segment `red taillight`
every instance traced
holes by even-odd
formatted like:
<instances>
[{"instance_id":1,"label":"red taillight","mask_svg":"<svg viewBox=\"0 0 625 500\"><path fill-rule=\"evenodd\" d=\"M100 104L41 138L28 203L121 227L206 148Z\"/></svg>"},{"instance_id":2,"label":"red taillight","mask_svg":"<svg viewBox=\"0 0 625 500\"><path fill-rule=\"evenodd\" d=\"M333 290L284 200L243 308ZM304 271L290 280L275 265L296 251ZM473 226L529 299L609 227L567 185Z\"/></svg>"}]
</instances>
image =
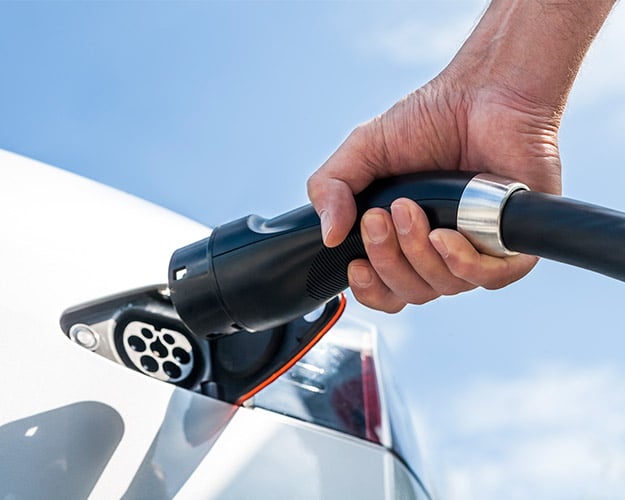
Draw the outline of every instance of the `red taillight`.
<instances>
[{"instance_id":1,"label":"red taillight","mask_svg":"<svg viewBox=\"0 0 625 500\"><path fill-rule=\"evenodd\" d=\"M364 405L366 439L378 443L382 442L379 434L381 427L381 405L376 374L375 362L370 353L364 352L361 354L362 370L362 385Z\"/></svg>"}]
</instances>

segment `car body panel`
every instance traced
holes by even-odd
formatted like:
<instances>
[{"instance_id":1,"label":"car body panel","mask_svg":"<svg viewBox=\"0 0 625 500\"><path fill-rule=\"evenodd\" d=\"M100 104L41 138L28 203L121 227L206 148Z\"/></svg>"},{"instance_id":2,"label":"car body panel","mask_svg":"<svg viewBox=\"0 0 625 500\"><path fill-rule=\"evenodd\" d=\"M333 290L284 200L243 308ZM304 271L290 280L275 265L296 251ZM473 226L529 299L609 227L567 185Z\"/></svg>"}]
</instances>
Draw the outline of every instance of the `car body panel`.
<instances>
[{"instance_id":1,"label":"car body panel","mask_svg":"<svg viewBox=\"0 0 625 500\"><path fill-rule=\"evenodd\" d=\"M94 354L68 340L58 323L65 308L99 297L165 280L169 257L176 248L206 236L210 229L152 204L88 180L7 152L0 151L0 209L3 215L0 251L3 267L0 307L3 323L0 332L0 351L2 359L0 426L0 498L8 498L152 498L396 498L427 498L417 480L390 448L259 408L234 406L148 377Z\"/></svg>"}]
</instances>

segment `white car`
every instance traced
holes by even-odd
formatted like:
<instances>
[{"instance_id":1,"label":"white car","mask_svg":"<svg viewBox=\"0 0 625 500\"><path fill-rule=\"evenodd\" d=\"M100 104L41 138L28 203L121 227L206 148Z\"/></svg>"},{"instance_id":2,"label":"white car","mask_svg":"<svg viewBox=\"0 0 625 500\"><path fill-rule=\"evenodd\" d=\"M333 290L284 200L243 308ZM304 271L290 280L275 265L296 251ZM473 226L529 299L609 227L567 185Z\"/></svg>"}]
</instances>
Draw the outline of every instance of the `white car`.
<instances>
[{"instance_id":1,"label":"white car","mask_svg":"<svg viewBox=\"0 0 625 500\"><path fill-rule=\"evenodd\" d=\"M3 375L0 379L0 500L34 499L197 498L430 499L418 456L417 441L390 380L380 339L372 326L341 315L339 298L329 304L331 318L321 313L295 321L286 327L309 331L323 329L330 320L336 323L308 354L274 382L251 397L242 388L255 385L255 378L278 351L279 332L240 342L226 336L221 344L193 337L175 317L165 286L168 259L175 249L208 235L209 229L163 209L101 185L14 154L0 151L0 207L4 216L0 248L3 266L0 308L3 320L0 341ZM254 342L254 351L244 356L237 353Z\"/></svg>"}]
</instances>

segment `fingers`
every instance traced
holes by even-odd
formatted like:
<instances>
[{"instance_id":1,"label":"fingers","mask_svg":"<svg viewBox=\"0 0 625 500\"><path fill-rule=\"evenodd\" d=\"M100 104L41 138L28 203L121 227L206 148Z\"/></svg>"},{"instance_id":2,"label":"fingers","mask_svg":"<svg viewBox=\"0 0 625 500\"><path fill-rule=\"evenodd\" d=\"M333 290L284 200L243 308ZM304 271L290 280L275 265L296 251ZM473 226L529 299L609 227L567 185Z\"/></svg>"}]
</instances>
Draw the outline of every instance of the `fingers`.
<instances>
[{"instance_id":1,"label":"fingers","mask_svg":"<svg viewBox=\"0 0 625 500\"><path fill-rule=\"evenodd\" d=\"M350 286L357 300L368 307L389 313L394 313L398 312L404 308L406 303L393 293L379 277L368 260L353 260L348 267L348 275Z\"/></svg>"},{"instance_id":2,"label":"fingers","mask_svg":"<svg viewBox=\"0 0 625 500\"><path fill-rule=\"evenodd\" d=\"M440 295L415 270L405 256L401 247L390 215L384 209L372 209L367 212L361 222L361 232L366 251L373 268L384 283L397 297L407 303L422 304L431 300Z\"/></svg>"},{"instance_id":3,"label":"fingers","mask_svg":"<svg viewBox=\"0 0 625 500\"><path fill-rule=\"evenodd\" d=\"M388 312L396 312L402 309L406 303L422 304L443 295L452 295L481 286L490 289L500 288L519 279L530 271L537 261L535 257L522 255L503 258L497 258L481 254L458 232L445 229L438 229L431 232L426 215L412 200L401 199L392 203L391 214L381 209L372 209L362 217L361 230L369 261L359 260L351 263L348 272L349 282L355 297L366 306Z\"/></svg>"},{"instance_id":4,"label":"fingers","mask_svg":"<svg viewBox=\"0 0 625 500\"><path fill-rule=\"evenodd\" d=\"M475 288L476 285L454 275L450 270L441 256L433 245L429 238L430 228L429 222L425 213L416 203L407 199L398 199L391 206L392 217L400 247L405 257L415 271L436 291L437 295L452 295Z\"/></svg>"},{"instance_id":5,"label":"fingers","mask_svg":"<svg viewBox=\"0 0 625 500\"><path fill-rule=\"evenodd\" d=\"M430 234L430 240L444 260L450 272L462 280L487 289L499 289L525 276L535 265L538 261L537 257L526 255L519 255L503 258L499 258L479 253L464 236L455 231L444 229L437 229Z\"/></svg>"}]
</instances>

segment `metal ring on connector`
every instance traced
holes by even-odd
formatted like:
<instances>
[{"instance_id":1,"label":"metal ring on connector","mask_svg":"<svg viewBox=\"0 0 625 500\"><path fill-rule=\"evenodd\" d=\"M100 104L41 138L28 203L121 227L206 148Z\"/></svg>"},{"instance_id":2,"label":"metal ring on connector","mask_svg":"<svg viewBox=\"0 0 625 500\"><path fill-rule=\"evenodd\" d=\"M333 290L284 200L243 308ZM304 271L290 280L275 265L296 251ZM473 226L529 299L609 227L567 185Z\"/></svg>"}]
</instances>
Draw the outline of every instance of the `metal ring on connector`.
<instances>
[{"instance_id":1,"label":"metal ring on connector","mask_svg":"<svg viewBox=\"0 0 625 500\"><path fill-rule=\"evenodd\" d=\"M457 218L457 229L480 251L487 254L500 257L517 255L517 252L510 251L505 247L501 235L501 216L505 203L512 193L519 190L530 190L525 184L486 173L480 173L471 179L463 191L458 207Z\"/></svg>"}]
</instances>

